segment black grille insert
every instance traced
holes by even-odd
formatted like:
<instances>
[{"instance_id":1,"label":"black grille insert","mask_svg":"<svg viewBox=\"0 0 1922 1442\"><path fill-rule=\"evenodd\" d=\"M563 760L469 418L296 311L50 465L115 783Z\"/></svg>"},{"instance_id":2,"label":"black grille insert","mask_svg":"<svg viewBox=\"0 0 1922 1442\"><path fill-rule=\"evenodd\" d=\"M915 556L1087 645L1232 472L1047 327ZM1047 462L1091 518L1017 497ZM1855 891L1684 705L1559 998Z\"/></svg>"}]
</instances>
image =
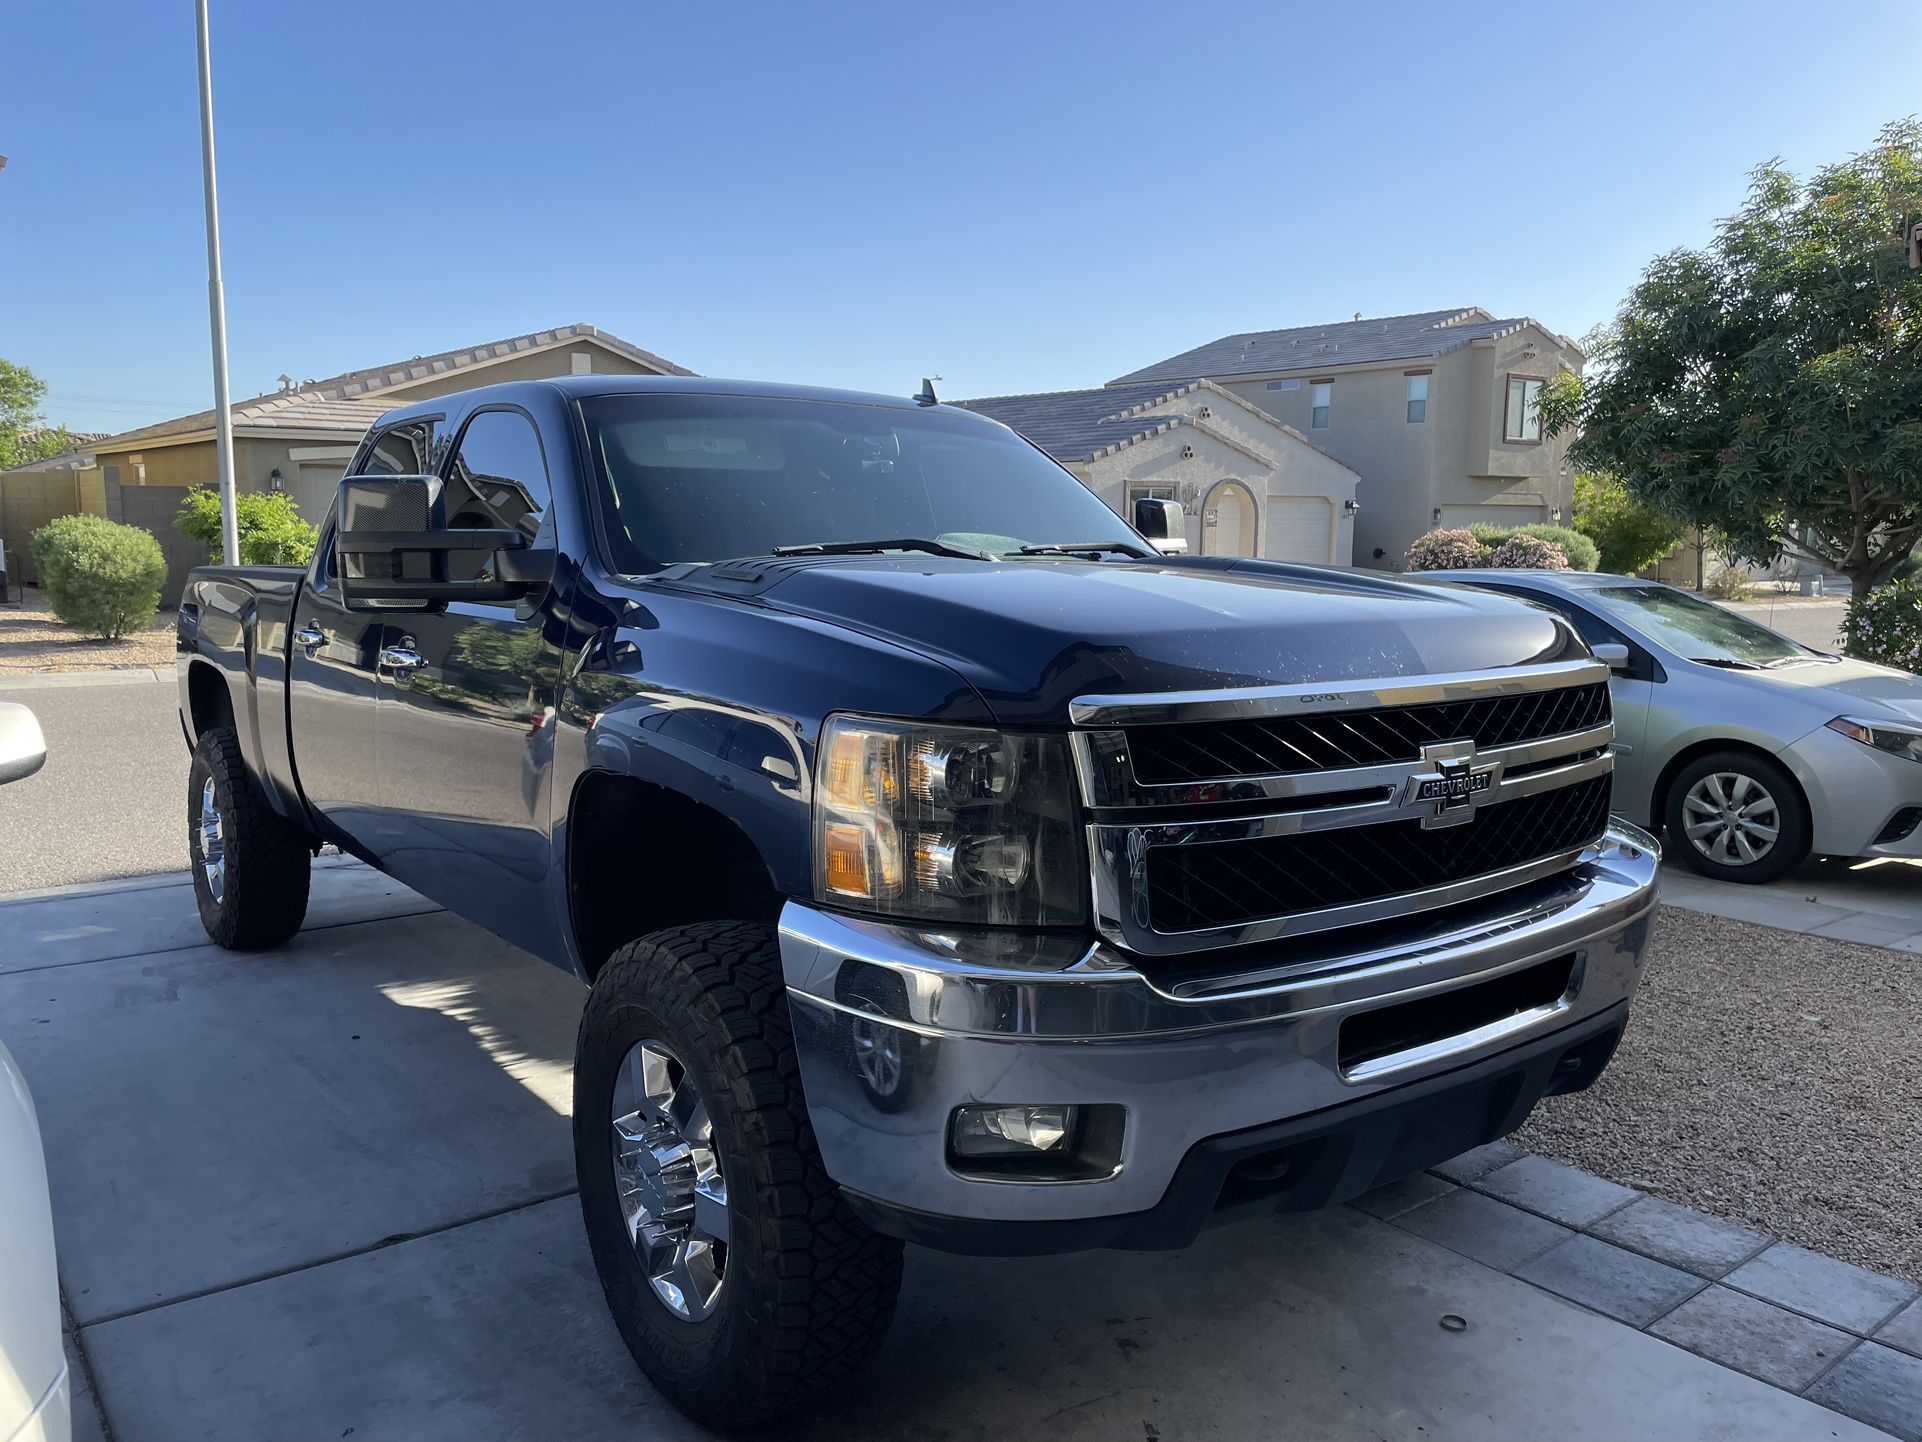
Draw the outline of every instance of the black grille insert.
<instances>
[{"instance_id":1,"label":"black grille insert","mask_svg":"<svg viewBox=\"0 0 1922 1442\"><path fill-rule=\"evenodd\" d=\"M1479 748L1504 746L1595 727L1611 718L1607 682L1523 694L1356 711L1184 725L1137 727L1127 733L1135 779L1144 784L1168 784L1416 761L1424 744L1472 738Z\"/></svg>"},{"instance_id":2,"label":"black grille insert","mask_svg":"<svg viewBox=\"0 0 1922 1442\"><path fill-rule=\"evenodd\" d=\"M1573 953L1486 981L1344 1018L1339 1031L1338 1063L1344 1069L1451 1037L1557 1002L1568 991L1576 958Z\"/></svg>"},{"instance_id":3,"label":"black grille insert","mask_svg":"<svg viewBox=\"0 0 1922 1442\"><path fill-rule=\"evenodd\" d=\"M1424 830L1420 818L1243 840L1153 848L1145 859L1150 925L1161 933L1185 932L1365 902L1425 890L1508 869L1584 846L1601 837L1608 819L1611 777L1605 774L1581 782L1481 808L1474 820L1457 826Z\"/></svg>"}]
</instances>

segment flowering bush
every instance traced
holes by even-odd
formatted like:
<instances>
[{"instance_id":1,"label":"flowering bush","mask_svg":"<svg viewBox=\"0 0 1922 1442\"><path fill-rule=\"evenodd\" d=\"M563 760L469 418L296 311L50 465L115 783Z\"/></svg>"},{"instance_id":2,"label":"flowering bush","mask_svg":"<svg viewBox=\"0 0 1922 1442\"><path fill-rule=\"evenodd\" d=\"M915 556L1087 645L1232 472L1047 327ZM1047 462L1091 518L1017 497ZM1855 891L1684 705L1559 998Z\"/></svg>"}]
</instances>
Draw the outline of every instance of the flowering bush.
<instances>
[{"instance_id":1,"label":"flowering bush","mask_svg":"<svg viewBox=\"0 0 1922 1442\"><path fill-rule=\"evenodd\" d=\"M1569 557L1561 546L1533 535L1517 533L1495 548L1489 555L1487 564L1497 568L1569 570Z\"/></svg>"},{"instance_id":2,"label":"flowering bush","mask_svg":"<svg viewBox=\"0 0 1922 1442\"><path fill-rule=\"evenodd\" d=\"M1912 578L1900 580L1850 599L1843 631L1845 650L1850 656L1910 671L1922 671L1922 585Z\"/></svg>"},{"instance_id":3,"label":"flowering bush","mask_svg":"<svg viewBox=\"0 0 1922 1442\"><path fill-rule=\"evenodd\" d=\"M1485 564L1486 552L1482 544L1468 529L1438 529L1418 537L1405 553L1404 564L1408 571L1430 571L1472 568Z\"/></svg>"}]
</instances>

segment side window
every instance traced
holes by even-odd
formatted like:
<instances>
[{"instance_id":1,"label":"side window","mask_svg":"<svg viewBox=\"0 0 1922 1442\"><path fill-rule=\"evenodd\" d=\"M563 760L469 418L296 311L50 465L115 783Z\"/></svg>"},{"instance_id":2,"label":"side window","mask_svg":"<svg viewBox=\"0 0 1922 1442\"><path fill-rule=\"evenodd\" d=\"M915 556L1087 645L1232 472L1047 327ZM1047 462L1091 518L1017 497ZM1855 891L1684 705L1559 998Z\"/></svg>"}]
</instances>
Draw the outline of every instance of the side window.
<instances>
[{"instance_id":1,"label":"side window","mask_svg":"<svg viewBox=\"0 0 1922 1442\"><path fill-rule=\"evenodd\" d=\"M517 411L495 410L477 413L464 429L447 476L445 496L447 518L451 527L518 529L531 538L538 534L550 500L550 485L540 441L531 420Z\"/></svg>"},{"instance_id":2,"label":"side window","mask_svg":"<svg viewBox=\"0 0 1922 1442\"><path fill-rule=\"evenodd\" d=\"M355 474L430 475L436 470L439 421L434 418L399 423L380 432L356 469Z\"/></svg>"},{"instance_id":3,"label":"side window","mask_svg":"<svg viewBox=\"0 0 1922 1442\"><path fill-rule=\"evenodd\" d=\"M447 521L452 529L517 529L531 539L539 535L550 501L550 484L539 437L531 421L518 411L490 410L473 415L462 432L446 476L444 496ZM490 580L494 567L493 553L454 553L449 557L449 576Z\"/></svg>"}]
</instances>

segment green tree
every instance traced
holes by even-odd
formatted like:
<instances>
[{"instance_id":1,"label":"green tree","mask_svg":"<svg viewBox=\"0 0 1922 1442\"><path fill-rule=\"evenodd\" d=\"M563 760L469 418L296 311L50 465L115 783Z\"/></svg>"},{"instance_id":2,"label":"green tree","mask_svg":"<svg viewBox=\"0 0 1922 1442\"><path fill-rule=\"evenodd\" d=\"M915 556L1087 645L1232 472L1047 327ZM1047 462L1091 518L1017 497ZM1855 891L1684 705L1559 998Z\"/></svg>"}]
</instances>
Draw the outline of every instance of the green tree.
<instances>
[{"instance_id":1,"label":"green tree","mask_svg":"<svg viewBox=\"0 0 1922 1442\"><path fill-rule=\"evenodd\" d=\"M236 495L236 516L241 564L253 565L304 565L311 559L317 543L317 528L300 518L293 500L281 492L245 492ZM218 553L222 543L220 498L217 489L201 487L188 492L175 526L185 536L205 542L211 553Z\"/></svg>"},{"instance_id":2,"label":"green tree","mask_svg":"<svg viewBox=\"0 0 1922 1442\"><path fill-rule=\"evenodd\" d=\"M1906 121L1887 126L1872 149L1800 182L1776 161L1755 170L1747 199L1704 250L1677 250L1651 263L1612 323L1589 343L1595 371L1584 380L1565 374L1544 388L1542 415L1551 434L1580 428L1569 454L1581 468L1618 474L1636 498L1725 536L1740 554L1771 561L1786 550L1833 567L1864 592L1891 572L1922 539L1922 272L1907 266L1906 233L1922 216L1922 123Z\"/></svg>"},{"instance_id":3,"label":"green tree","mask_svg":"<svg viewBox=\"0 0 1922 1442\"><path fill-rule=\"evenodd\" d=\"M0 468L57 455L72 448L72 439L64 427L44 427L40 410L48 388L46 383L26 367L0 358Z\"/></svg>"},{"instance_id":4,"label":"green tree","mask_svg":"<svg viewBox=\"0 0 1922 1442\"><path fill-rule=\"evenodd\" d=\"M1605 473L1581 472L1574 479L1573 519L1575 528L1594 542L1599 554L1597 570L1632 575L1656 564L1682 540L1688 529L1682 520L1635 496L1620 478Z\"/></svg>"}]
</instances>

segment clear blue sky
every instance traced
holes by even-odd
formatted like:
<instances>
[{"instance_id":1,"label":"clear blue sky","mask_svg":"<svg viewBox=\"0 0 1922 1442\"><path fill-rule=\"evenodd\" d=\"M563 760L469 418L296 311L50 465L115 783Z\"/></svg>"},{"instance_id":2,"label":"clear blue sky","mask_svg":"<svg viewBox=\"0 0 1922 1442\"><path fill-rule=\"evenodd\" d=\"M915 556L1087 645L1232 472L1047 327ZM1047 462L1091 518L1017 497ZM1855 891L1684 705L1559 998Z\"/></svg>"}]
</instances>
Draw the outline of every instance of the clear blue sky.
<instances>
[{"instance_id":1,"label":"clear blue sky","mask_svg":"<svg viewBox=\"0 0 1922 1442\"><path fill-rule=\"evenodd\" d=\"M279 372L308 378L573 321L590 321L701 372L906 392L931 373L950 397L1091 385L1223 333L1476 303L1578 335L1607 316L1651 256L1704 241L1756 162L1778 154L1800 171L1865 147L1883 122L1922 109L1922 11L1910 0L1870 4L1208 4L901 3L821 6L212 0L232 380L237 396L271 389ZM52 418L80 429L122 429L203 407L210 397L192 16L190 0L10 0L0 119L0 353L50 380Z\"/></svg>"}]
</instances>

